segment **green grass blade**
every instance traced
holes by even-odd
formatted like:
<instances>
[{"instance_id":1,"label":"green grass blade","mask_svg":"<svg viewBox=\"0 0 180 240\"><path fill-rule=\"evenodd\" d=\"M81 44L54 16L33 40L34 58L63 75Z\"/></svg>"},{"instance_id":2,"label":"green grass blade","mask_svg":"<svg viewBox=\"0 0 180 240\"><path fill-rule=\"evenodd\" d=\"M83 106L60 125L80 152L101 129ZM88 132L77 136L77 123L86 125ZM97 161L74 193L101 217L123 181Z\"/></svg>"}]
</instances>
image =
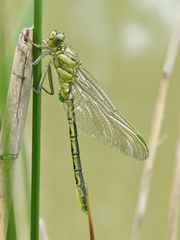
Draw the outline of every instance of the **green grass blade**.
<instances>
[{"instance_id":1,"label":"green grass blade","mask_svg":"<svg viewBox=\"0 0 180 240\"><path fill-rule=\"evenodd\" d=\"M31 199L31 240L38 240L39 238L39 203L40 199L39 195L40 189L40 142L41 120L41 98L40 94L36 94L34 91L33 96L33 119L32 142L32 166ZM40 43L41 41L42 27L42 1L40 0L34 0L34 40L32 40L36 43ZM33 83L35 88L37 88L41 74L41 64L36 65L38 66L34 66L33 71ZM41 49L35 48L34 49L33 56L35 60L41 53Z\"/></svg>"},{"instance_id":2,"label":"green grass blade","mask_svg":"<svg viewBox=\"0 0 180 240\"><path fill-rule=\"evenodd\" d=\"M8 222L7 235L7 240L17 240L16 225L15 219L14 208L13 202L12 201L10 208L9 218Z\"/></svg>"}]
</instances>

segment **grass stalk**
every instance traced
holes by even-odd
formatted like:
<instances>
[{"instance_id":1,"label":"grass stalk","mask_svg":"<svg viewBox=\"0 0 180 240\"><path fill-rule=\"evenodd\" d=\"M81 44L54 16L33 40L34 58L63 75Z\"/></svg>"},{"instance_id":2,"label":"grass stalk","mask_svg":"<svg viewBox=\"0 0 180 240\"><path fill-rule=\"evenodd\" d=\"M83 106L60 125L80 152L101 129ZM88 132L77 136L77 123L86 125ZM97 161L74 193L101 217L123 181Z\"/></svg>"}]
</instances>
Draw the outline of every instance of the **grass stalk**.
<instances>
[{"instance_id":1,"label":"grass stalk","mask_svg":"<svg viewBox=\"0 0 180 240\"><path fill-rule=\"evenodd\" d=\"M16 224L14 211L14 207L13 200L10 207L10 209L8 222L7 235L7 240L17 240Z\"/></svg>"},{"instance_id":2,"label":"grass stalk","mask_svg":"<svg viewBox=\"0 0 180 240\"><path fill-rule=\"evenodd\" d=\"M7 43L6 24L6 16L5 1L3 1L1 2L0 13L0 30L1 28L0 35L1 42L0 47L0 85L1 83L0 92L0 116L3 109L4 104L5 106L5 101L7 93L8 83L9 83L8 79L10 70L8 66L9 66L9 62L8 53L7 49L8 49Z\"/></svg>"},{"instance_id":3,"label":"grass stalk","mask_svg":"<svg viewBox=\"0 0 180 240\"><path fill-rule=\"evenodd\" d=\"M1 27L0 36L1 41L0 48L0 53L1 51L0 58L0 108L0 131L2 131L1 126L2 128L2 124L3 108L4 108L7 91L8 83L8 75L9 71L8 66L7 49L8 49L7 45L6 36L6 30L5 32L6 27L6 23L5 18L6 14L5 7L5 1L1 1L0 16L0 29ZM4 194L5 183L4 178L4 160L0 160L0 185L1 190L0 195L1 195L0 200L0 217L1 215L0 222L0 239L5 240L6 238L6 228L7 220L6 222L7 216L6 206L4 198L4 197L1 196L6 194Z\"/></svg>"},{"instance_id":4,"label":"grass stalk","mask_svg":"<svg viewBox=\"0 0 180 240\"><path fill-rule=\"evenodd\" d=\"M40 198L39 194L40 190L40 145L41 123L41 95L34 92L33 93L33 117L32 122L33 120L32 139L32 165L31 188L31 240L38 240L39 238L39 212ZM42 33L42 1L40 0L34 0L34 35L33 41L36 43L41 43ZM37 66L33 66L33 84L36 89L38 86L41 74L41 66L40 62ZM41 49L35 48L34 47L33 55L33 59L36 59L41 53Z\"/></svg>"}]
</instances>

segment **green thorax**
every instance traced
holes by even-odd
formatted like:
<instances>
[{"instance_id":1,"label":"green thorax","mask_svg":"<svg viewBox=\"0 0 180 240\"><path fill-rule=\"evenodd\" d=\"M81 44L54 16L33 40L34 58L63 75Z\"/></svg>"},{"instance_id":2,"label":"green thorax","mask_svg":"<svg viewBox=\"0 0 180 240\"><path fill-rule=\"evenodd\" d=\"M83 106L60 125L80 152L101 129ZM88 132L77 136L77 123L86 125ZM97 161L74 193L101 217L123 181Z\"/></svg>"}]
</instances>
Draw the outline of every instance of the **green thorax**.
<instances>
[{"instance_id":1,"label":"green thorax","mask_svg":"<svg viewBox=\"0 0 180 240\"><path fill-rule=\"evenodd\" d=\"M72 84L76 81L77 77L77 71L78 69L80 64L76 53L73 50L68 47L64 46L61 50L57 51L57 52L53 57L53 62L57 72L59 78L60 90L59 95L59 99L63 102L68 102L66 101L70 99L70 89Z\"/></svg>"},{"instance_id":2,"label":"green thorax","mask_svg":"<svg viewBox=\"0 0 180 240\"><path fill-rule=\"evenodd\" d=\"M78 57L76 53L71 49L69 47L63 46L62 49L58 50L53 56L53 62L59 77L60 82L71 82L71 83L75 81L77 77L77 71L80 65Z\"/></svg>"}]
</instances>

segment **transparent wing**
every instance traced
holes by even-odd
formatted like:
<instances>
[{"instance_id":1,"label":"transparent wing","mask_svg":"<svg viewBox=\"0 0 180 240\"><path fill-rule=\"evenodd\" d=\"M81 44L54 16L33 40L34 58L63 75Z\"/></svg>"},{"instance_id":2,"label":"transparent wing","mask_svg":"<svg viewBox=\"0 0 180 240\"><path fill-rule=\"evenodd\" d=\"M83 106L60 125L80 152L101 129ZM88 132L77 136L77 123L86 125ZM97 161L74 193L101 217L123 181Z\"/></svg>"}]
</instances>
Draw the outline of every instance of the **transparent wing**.
<instances>
[{"instance_id":1,"label":"transparent wing","mask_svg":"<svg viewBox=\"0 0 180 240\"><path fill-rule=\"evenodd\" d=\"M77 81L73 84L72 88L72 92L74 101L74 108L76 121L79 127L88 134L101 142L125 153L137 159L144 159L148 157L148 149L142 137L138 133L118 112L103 91L99 86L93 76L81 67L78 71L78 77Z\"/></svg>"}]
</instances>

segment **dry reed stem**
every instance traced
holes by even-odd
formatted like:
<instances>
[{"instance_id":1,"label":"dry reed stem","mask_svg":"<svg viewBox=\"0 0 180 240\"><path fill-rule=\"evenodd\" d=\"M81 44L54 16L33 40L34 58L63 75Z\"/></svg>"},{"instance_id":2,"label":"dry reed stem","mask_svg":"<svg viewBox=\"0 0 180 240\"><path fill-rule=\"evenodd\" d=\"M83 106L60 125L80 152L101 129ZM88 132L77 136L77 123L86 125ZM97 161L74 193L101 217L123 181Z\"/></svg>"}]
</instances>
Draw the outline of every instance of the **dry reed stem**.
<instances>
[{"instance_id":1,"label":"dry reed stem","mask_svg":"<svg viewBox=\"0 0 180 240\"><path fill-rule=\"evenodd\" d=\"M179 121L179 129L176 147L176 159L174 173L174 177L172 187L172 191L171 196L169 209L168 226L167 239L170 240L175 240L177 236L177 230L178 214L179 210L180 192L180 148L180 118ZM179 13L177 17L176 35L176 41L177 41L174 47L178 46L179 43L180 45L180 10ZM174 63L169 63L170 66ZM167 63L167 67L168 69L168 65ZM173 50L176 51L176 49ZM173 62L173 58L172 61Z\"/></svg>"},{"instance_id":2,"label":"dry reed stem","mask_svg":"<svg viewBox=\"0 0 180 240\"><path fill-rule=\"evenodd\" d=\"M157 100L153 118L150 137L149 146L149 150L150 154L148 158L145 163L144 170L141 183L139 196L138 201L137 208L133 225L132 230L132 235L131 240L139 240L141 235L142 225L144 220L144 216L146 211L148 197L150 186L155 159L158 145L164 112L166 101L167 94L169 86L170 78L173 70L180 41L180 11L178 15L175 28L173 33L171 39L167 53L162 73L162 78L160 84L159 95Z\"/></svg>"},{"instance_id":3,"label":"dry reed stem","mask_svg":"<svg viewBox=\"0 0 180 240\"><path fill-rule=\"evenodd\" d=\"M32 45L27 39L26 34L30 40L32 37L32 28L29 29L24 29L20 35L17 44L13 64L11 76L5 110L3 115L2 124L1 136L0 141L0 159L14 159L18 156L20 148L22 136L23 131L27 112L31 87L32 73Z\"/></svg>"},{"instance_id":4,"label":"dry reed stem","mask_svg":"<svg viewBox=\"0 0 180 240\"><path fill-rule=\"evenodd\" d=\"M23 34L20 34L17 44L15 52L12 70L5 111L3 115L2 124L1 134L0 139L0 240L6 240L7 223L8 219L7 217L8 213L9 205L11 197L11 178L13 174L13 168L15 160L19 153L23 131L24 128L29 99L30 91L30 84L32 77L32 44L28 43L24 36L28 35L32 40L33 28L23 29ZM7 182L7 178L9 178Z\"/></svg>"},{"instance_id":5,"label":"dry reed stem","mask_svg":"<svg viewBox=\"0 0 180 240\"><path fill-rule=\"evenodd\" d=\"M172 186L171 201L170 199L169 214L168 223L167 240L176 240L177 238L177 227L179 211L180 192L180 123L179 125L179 130L176 147L176 159L174 171L174 177Z\"/></svg>"}]
</instances>

